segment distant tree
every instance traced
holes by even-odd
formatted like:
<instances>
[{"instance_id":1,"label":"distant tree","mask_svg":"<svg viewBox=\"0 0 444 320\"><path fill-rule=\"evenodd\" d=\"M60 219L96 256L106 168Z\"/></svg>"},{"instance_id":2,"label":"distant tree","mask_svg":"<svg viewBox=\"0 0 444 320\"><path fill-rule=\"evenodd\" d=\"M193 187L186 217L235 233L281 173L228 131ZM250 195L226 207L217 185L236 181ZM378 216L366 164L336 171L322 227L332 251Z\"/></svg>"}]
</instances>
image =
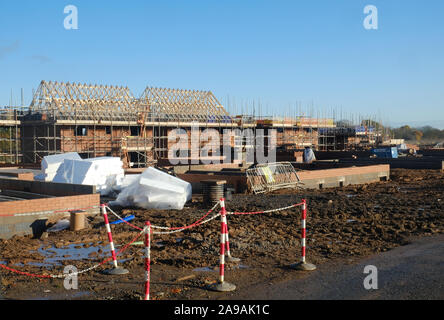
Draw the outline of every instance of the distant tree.
<instances>
[{"instance_id":1,"label":"distant tree","mask_svg":"<svg viewBox=\"0 0 444 320\"><path fill-rule=\"evenodd\" d=\"M384 126L380 123L376 121L370 119L366 119L361 121L361 126L364 126L378 128L384 128Z\"/></svg>"},{"instance_id":2,"label":"distant tree","mask_svg":"<svg viewBox=\"0 0 444 320\"><path fill-rule=\"evenodd\" d=\"M437 129L430 126L426 126L419 128L412 128L407 125L391 130L395 139L404 139L407 141L412 141L428 143L440 142L444 140L444 130Z\"/></svg>"},{"instance_id":3,"label":"distant tree","mask_svg":"<svg viewBox=\"0 0 444 320\"><path fill-rule=\"evenodd\" d=\"M401 127L400 128L394 129L392 131L395 139L403 139L407 141L415 140L416 138L414 134L412 129L407 125Z\"/></svg>"},{"instance_id":4,"label":"distant tree","mask_svg":"<svg viewBox=\"0 0 444 320\"><path fill-rule=\"evenodd\" d=\"M423 136L423 132L419 131L420 130L416 130L414 132L417 143L418 141L418 144Z\"/></svg>"},{"instance_id":5,"label":"distant tree","mask_svg":"<svg viewBox=\"0 0 444 320\"><path fill-rule=\"evenodd\" d=\"M347 120L339 120L336 122L336 126L339 127L352 127L353 125L351 121Z\"/></svg>"}]
</instances>

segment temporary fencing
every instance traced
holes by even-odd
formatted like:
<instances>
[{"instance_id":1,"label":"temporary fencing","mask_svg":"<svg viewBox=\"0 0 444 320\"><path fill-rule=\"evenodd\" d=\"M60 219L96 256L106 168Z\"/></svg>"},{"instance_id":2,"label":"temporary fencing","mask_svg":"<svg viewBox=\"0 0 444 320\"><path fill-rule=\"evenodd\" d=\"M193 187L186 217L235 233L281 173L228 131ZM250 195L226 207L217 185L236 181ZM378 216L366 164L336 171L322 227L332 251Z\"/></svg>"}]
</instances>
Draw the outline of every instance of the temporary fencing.
<instances>
[{"instance_id":1,"label":"temporary fencing","mask_svg":"<svg viewBox=\"0 0 444 320\"><path fill-rule=\"evenodd\" d=\"M220 200L221 206L221 227L220 248L220 269L219 267L220 273L220 282L223 283L224 281L224 276L225 256L225 251L226 231L227 231L226 224L226 216L225 201L223 198Z\"/></svg>"},{"instance_id":2,"label":"temporary fencing","mask_svg":"<svg viewBox=\"0 0 444 320\"><path fill-rule=\"evenodd\" d=\"M97 268L112 260L113 258L111 257L106 259L105 259L101 262L86 269L72 273L66 274L55 274L51 275L39 274L31 273L22 271L12 268L6 266L0 263L0 267L11 272L21 275L38 278L65 278L69 276L70 277L88 272ZM136 241L144 232L146 230L142 230L139 234L128 243L121 249L115 254L118 255L126 251L130 245Z\"/></svg>"},{"instance_id":3,"label":"temporary fencing","mask_svg":"<svg viewBox=\"0 0 444 320\"><path fill-rule=\"evenodd\" d=\"M302 209L301 229L301 262L303 263L307 262L305 261L306 249L306 202L307 201L303 200Z\"/></svg>"},{"instance_id":4,"label":"temporary fencing","mask_svg":"<svg viewBox=\"0 0 444 320\"><path fill-rule=\"evenodd\" d=\"M279 162L277 163L273 163L259 164L255 167L246 170L248 185L255 194L263 193L279 189L293 187L297 187L300 182L300 180L294 167L290 162Z\"/></svg>"},{"instance_id":5,"label":"temporary fencing","mask_svg":"<svg viewBox=\"0 0 444 320\"><path fill-rule=\"evenodd\" d=\"M227 261L232 262L240 262L240 259L232 256L230 250L229 237L228 224L226 214L224 218L225 222L225 229L226 227L225 234L225 240L227 257Z\"/></svg>"},{"instance_id":6,"label":"temporary fencing","mask_svg":"<svg viewBox=\"0 0 444 320\"><path fill-rule=\"evenodd\" d=\"M224 281L225 269L225 254L226 242L228 238L228 231L226 217L225 199L221 197L220 201L221 211L221 221L220 244L220 255L219 278L219 282L209 287L213 290L222 292L226 291L233 291L237 287L233 284Z\"/></svg>"},{"instance_id":7,"label":"temporary fencing","mask_svg":"<svg viewBox=\"0 0 444 320\"><path fill-rule=\"evenodd\" d=\"M151 230L151 226L150 222L146 222L145 233L145 258L144 256L145 262L145 299L143 300L150 300L150 264L151 260L150 255L150 246L151 246L150 242Z\"/></svg>"},{"instance_id":8,"label":"temporary fencing","mask_svg":"<svg viewBox=\"0 0 444 320\"><path fill-rule=\"evenodd\" d=\"M164 230L168 230L169 231L161 232L151 232L154 234L167 234L181 232L187 229L188 229L192 228L196 226L205 224L216 218L221 214L219 213L210 218L206 220L202 221L204 219L214 211L220 203L216 203L207 213L198 220L195 222L189 225L181 227L167 227L161 226L151 225L151 228L156 229ZM110 208L111 207L106 206L106 210L107 209L121 221L127 224L133 228L138 230L142 230L142 229L128 222L121 217Z\"/></svg>"},{"instance_id":9,"label":"temporary fencing","mask_svg":"<svg viewBox=\"0 0 444 320\"><path fill-rule=\"evenodd\" d=\"M303 204L303 202L295 204L289 206L276 209L272 209L263 211L249 212L227 212L227 214L232 215L248 215L261 214L277 212L287 210L298 206L302 206Z\"/></svg>"},{"instance_id":10,"label":"temporary fencing","mask_svg":"<svg viewBox=\"0 0 444 320\"><path fill-rule=\"evenodd\" d=\"M198 220L186 226L176 227L156 226L147 221L142 229L137 226L128 222L121 217L108 206L103 203L100 207L104 220L112 256L91 267L74 273L53 275L37 274L21 271L0 264L1 268L25 276L41 278L63 278L75 275L82 274L95 269L112 260L113 268L107 274L123 274L128 272L127 270L119 267L117 263L117 256L125 251L141 236L145 236L143 243L145 246L144 255L145 277L145 291L144 300L150 300L150 292L151 235L158 234L170 234L179 232L208 223L220 216L221 218L220 234L219 267L219 282L209 287L209 289L219 291L231 291L235 289L235 285L225 281L225 254L228 262L237 262L241 260L231 256L228 230L227 215L252 215L272 213L291 209L300 206L302 215L301 224L301 262L292 266L300 270L314 270L316 266L306 263L306 228L307 206L305 198L299 203L280 208L253 212L226 212L225 199L223 198L217 203L206 213ZM124 246L121 250L116 253L113 240L107 210L120 220L138 231L137 236ZM208 218L208 216L220 205L220 212L219 212ZM163 231L153 231L153 229L161 230ZM71 211L76 209L74 209L65 211Z\"/></svg>"},{"instance_id":11,"label":"temporary fencing","mask_svg":"<svg viewBox=\"0 0 444 320\"><path fill-rule=\"evenodd\" d=\"M309 263L306 262L306 228L307 208L307 204L305 199L302 200L301 221L301 261L302 262L291 265L292 268L299 270L308 271L312 271L316 269L316 265Z\"/></svg>"},{"instance_id":12,"label":"temporary fencing","mask_svg":"<svg viewBox=\"0 0 444 320\"><path fill-rule=\"evenodd\" d=\"M116 268L118 267L117 262L114 245L112 237L111 229L109 223L108 217L106 211L105 205L103 205L101 206L103 217L104 217L105 225L108 237L109 243L113 261L114 267Z\"/></svg>"}]
</instances>

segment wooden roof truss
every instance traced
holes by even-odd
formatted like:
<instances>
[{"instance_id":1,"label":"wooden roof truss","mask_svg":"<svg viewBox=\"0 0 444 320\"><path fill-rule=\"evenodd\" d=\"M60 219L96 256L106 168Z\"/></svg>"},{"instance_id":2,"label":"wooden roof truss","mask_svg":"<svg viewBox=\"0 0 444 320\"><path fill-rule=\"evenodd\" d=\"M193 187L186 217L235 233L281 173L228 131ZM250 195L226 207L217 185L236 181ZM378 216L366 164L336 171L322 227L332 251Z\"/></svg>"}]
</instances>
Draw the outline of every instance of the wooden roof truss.
<instances>
[{"instance_id":1,"label":"wooden roof truss","mask_svg":"<svg viewBox=\"0 0 444 320\"><path fill-rule=\"evenodd\" d=\"M150 115L156 119L170 121L183 121L228 122L232 120L229 115L213 94L211 91L201 91L161 88L147 87L140 97L140 104L144 106L145 110L148 110Z\"/></svg>"},{"instance_id":2,"label":"wooden roof truss","mask_svg":"<svg viewBox=\"0 0 444 320\"><path fill-rule=\"evenodd\" d=\"M30 108L31 113L48 113L52 116L57 118L71 120L131 120L127 117L137 119L137 111L139 111L139 106L138 99L134 98L128 87L118 86L98 85L55 82L51 82L42 81L39 86L33 98Z\"/></svg>"}]
</instances>

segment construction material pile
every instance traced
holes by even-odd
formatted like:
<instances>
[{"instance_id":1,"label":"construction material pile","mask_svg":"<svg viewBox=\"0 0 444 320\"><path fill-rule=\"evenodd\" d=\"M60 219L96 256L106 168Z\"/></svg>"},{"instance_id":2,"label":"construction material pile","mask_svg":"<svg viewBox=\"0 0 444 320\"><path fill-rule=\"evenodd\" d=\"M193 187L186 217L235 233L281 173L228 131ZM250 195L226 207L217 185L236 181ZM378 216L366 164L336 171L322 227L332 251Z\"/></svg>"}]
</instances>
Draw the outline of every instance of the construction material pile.
<instances>
[{"instance_id":1,"label":"construction material pile","mask_svg":"<svg viewBox=\"0 0 444 320\"><path fill-rule=\"evenodd\" d=\"M36 176L36 180L40 180L49 182L53 181L58 169L65 159L78 160L82 160L78 153L74 152L73 153L69 153L53 155L44 157L41 163L42 174Z\"/></svg>"},{"instance_id":2,"label":"construction material pile","mask_svg":"<svg viewBox=\"0 0 444 320\"><path fill-rule=\"evenodd\" d=\"M123 164L119 157L98 157L100 158L95 158L80 160L65 159L63 163L60 166L52 182L88 185L92 185L96 186L98 192L102 195L109 195L117 185L121 185L124 177Z\"/></svg>"},{"instance_id":3,"label":"construction material pile","mask_svg":"<svg viewBox=\"0 0 444 320\"><path fill-rule=\"evenodd\" d=\"M117 157L104 157L85 159L81 159L77 152L44 157L42 164L42 174L37 177L38 180L43 180L51 182L96 186L96 190L102 195L114 195L119 192L117 200L110 203L124 207L133 206L148 209L157 209L164 210L171 209L182 210L186 202L192 199L192 189L191 184L161 171L151 167L145 170L142 174L132 175L125 175L121 159Z\"/></svg>"},{"instance_id":4,"label":"construction material pile","mask_svg":"<svg viewBox=\"0 0 444 320\"><path fill-rule=\"evenodd\" d=\"M124 188L115 201L110 202L110 205L118 205L123 207L132 206L148 209L157 209L164 210L171 209L182 210L186 202L192 199L192 189L191 184L154 168L149 167L139 176L133 177L134 181Z\"/></svg>"},{"instance_id":5,"label":"construction material pile","mask_svg":"<svg viewBox=\"0 0 444 320\"><path fill-rule=\"evenodd\" d=\"M306 147L304 151L303 158L304 156L304 163L313 163L311 162L316 161L316 158L314 153L312 149L308 147Z\"/></svg>"},{"instance_id":6,"label":"construction material pile","mask_svg":"<svg viewBox=\"0 0 444 320\"><path fill-rule=\"evenodd\" d=\"M123 162L118 157L102 157L87 159L83 159L76 153L68 153L64 154L53 155L44 157L41 166L43 172L34 179L41 180L49 182L88 185L96 186L96 190L102 195L108 195L121 188L124 178Z\"/></svg>"}]
</instances>

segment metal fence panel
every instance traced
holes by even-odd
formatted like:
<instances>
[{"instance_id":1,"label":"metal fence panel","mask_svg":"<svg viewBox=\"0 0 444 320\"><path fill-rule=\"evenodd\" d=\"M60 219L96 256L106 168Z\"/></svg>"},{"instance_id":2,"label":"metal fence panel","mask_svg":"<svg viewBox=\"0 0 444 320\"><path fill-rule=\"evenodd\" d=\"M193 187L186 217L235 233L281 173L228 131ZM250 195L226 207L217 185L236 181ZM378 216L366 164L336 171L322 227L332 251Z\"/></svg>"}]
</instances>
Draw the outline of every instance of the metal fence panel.
<instances>
[{"instance_id":1,"label":"metal fence panel","mask_svg":"<svg viewBox=\"0 0 444 320\"><path fill-rule=\"evenodd\" d=\"M279 189L297 187L300 181L295 169L290 162L281 162L277 163L260 164L246 171L248 182L251 189L255 194L263 193Z\"/></svg>"}]
</instances>

